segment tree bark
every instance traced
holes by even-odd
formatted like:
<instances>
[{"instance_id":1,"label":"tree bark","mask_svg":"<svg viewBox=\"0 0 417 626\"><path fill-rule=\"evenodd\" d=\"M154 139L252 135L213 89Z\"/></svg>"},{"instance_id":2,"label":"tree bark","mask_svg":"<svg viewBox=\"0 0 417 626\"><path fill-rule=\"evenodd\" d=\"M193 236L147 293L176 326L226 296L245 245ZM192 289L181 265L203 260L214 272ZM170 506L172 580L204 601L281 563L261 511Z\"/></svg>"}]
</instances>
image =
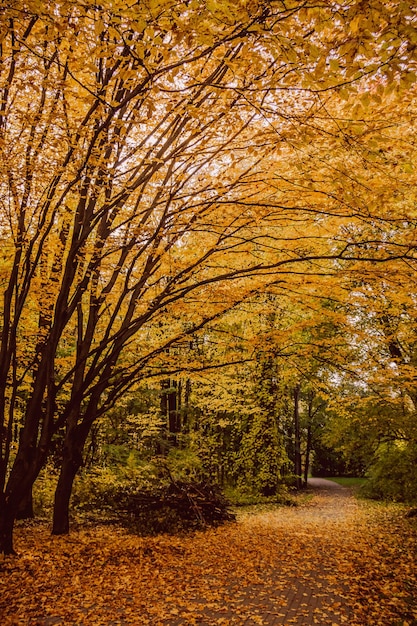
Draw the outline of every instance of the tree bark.
<instances>
[{"instance_id":1,"label":"tree bark","mask_svg":"<svg viewBox=\"0 0 417 626\"><path fill-rule=\"evenodd\" d=\"M304 478L304 486L306 486L307 485L310 460L311 449L312 445L312 426L310 422L308 425L307 432L306 455L305 455Z\"/></svg>"},{"instance_id":2,"label":"tree bark","mask_svg":"<svg viewBox=\"0 0 417 626\"><path fill-rule=\"evenodd\" d=\"M13 543L13 533L15 517L9 506L2 506L2 509L0 513L0 552L6 555L17 554L14 550Z\"/></svg>"},{"instance_id":3,"label":"tree bark","mask_svg":"<svg viewBox=\"0 0 417 626\"><path fill-rule=\"evenodd\" d=\"M297 489L301 489L303 485L302 484L302 472L301 449L300 423L299 412L299 400L300 386L299 384L295 386L293 393L294 401L294 426L295 448L294 467L296 479L296 485Z\"/></svg>"},{"instance_id":4,"label":"tree bark","mask_svg":"<svg viewBox=\"0 0 417 626\"><path fill-rule=\"evenodd\" d=\"M54 504L52 534L57 535L68 534L69 530L69 509L74 479L79 469L83 464L83 450L91 425L87 419L73 428L69 428L66 434L63 452L63 458L59 477L55 493Z\"/></svg>"},{"instance_id":5,"label":"tree bark","mask_svg":"<svg viewBox=\"0 0 417 626\"><path fill-rule=\"evenodd\" d=\"M6 493L1 495L0 502L0 553L9 554L16 554L13 545L13 533L15 521L18 517L19 508L21 507L22 502L27 502L30 496L33 482L28 472L25 478L19 480L18 471L11 475Z\"/></svg>"},{"instance_id":6,"label":"tree bark","mask_svg":"<svg viewBox=\"0 0 417 626\"><path fill-rule=\"evenodd\" d=\"M30 490L20 503L16 517L17 520L32 519L36 516L34 514L33 501L33 497L32 488Z\"/></svg>"},{"instance_id":7,"label":"tree bark","mask_svg":"<svg viewBox=\"0 0 417 626\"><path fill-rule=\"evenodd\" d=\"M71 458L64 458L61 469L55 493L54 504L52 534L55 535L69 534L69 508L73 485L74 480L78 470L81 465L81 462L78 463Z\"/></svg>"},{"instance_id":8,"label":"tree bark","mask_svg":"<svg viewBox=\"0 0 417 626\"><path fill-rule=\"evenodd\" d=\"M14 523L18 516L19 509L24 502L30 499L32 487L44 462L44 456L34 454L32 448L23 445L18 452L12 468L10 474L5 492L0 497L0 553L10 554L14 554L13 543L13 535Z\"/></svg>"}]
</instances>

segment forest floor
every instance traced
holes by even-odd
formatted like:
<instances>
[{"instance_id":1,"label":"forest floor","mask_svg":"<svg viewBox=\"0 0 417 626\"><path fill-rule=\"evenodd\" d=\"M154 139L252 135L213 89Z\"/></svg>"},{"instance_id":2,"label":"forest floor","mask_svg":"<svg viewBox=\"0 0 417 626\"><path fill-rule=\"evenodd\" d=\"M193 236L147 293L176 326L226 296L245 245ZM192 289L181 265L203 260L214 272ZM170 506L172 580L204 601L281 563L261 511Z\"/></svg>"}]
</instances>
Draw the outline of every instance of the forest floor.
<instances>
[{"instance_id":1,"label":"forest floor","mask_svg":"<svg viewBox=\"0 0 417 626\"><path fill-rule=\"evenodd\" d=\"M189 625L231 625L406 626L417 626L417 524L414 518L404 518L406 507L357 500L349 489L318 479L311 486L313 497L303 499L300 506L288 508L270 508L239 514L238 521L218 528L180 536L137 537L116 526L83 526L64 537L51 537L46 523L19 524L16 533L16 547L21 556L0 557L0 621L2 625L46 626Z\"/></svg>"}]
</instances>

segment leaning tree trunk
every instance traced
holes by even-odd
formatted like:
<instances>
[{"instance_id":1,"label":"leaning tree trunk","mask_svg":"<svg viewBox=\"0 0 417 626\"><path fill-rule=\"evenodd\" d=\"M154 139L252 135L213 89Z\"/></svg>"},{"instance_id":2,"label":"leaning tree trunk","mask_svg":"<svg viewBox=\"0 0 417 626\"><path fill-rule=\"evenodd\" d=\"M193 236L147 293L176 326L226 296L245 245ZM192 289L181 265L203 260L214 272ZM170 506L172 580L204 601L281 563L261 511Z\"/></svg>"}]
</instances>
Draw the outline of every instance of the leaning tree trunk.
<instances>
[{"instance_id":1,"label":"leaning tree trunk","mask_svg":"<svg viewBox=\"0 0 417 626\"><path fill-rule=\"evenodd\" d=\"M54 503L53 518L52 534L57 535L68 534L69 530L69 509L74 479L78 471L82 464L82 459L77 459L71 456L63 460L59 477L55 493Z\"/></svg>"},{"instance_id":2,"label":"leaning tree trunk","mask_svg":"<svg viewBox=\"0 0 417 626\"><path fill-rule=\"evenodd\" d=\"M0 553L10 554L14 554L13 543L13 536L14 524L18 516L19 510L23 503L29 501L32 488L42 466L44 456L34 454L32 449L22 445L18 452L9 477L5 492L0 495Z\"/></svg>"},{"instance_id":3,"label":"leaning tree trunk","mask_svg":"<svg viewBox=\"0 0 417 626\"><path fill-rule=\"evenodd\" d=\"M15 521L18 519L18 513L22 502L27 499L30 492L31 485L25 484L22 480L22 483L6 491L6 494L2 494L0 505L0 553L9 554L15 554L13 543L13 534Z\"/></svg>"},{"instance_id":4,"label":"leaning tree trunk","mask_svg":"<svg viewBox=\"0 0 417 626\"><path fill-rule=\"evenodd\" d=\"M52 534L57 535L68 534L69 530L69 515L70 501L75 477L79 469L83 464L83 451L90 429L91 424L86 420L80 424L68 430L66 435L63 452L63 459L60 473L55 493L53 519Z\"/></svg>"}]
</instances>

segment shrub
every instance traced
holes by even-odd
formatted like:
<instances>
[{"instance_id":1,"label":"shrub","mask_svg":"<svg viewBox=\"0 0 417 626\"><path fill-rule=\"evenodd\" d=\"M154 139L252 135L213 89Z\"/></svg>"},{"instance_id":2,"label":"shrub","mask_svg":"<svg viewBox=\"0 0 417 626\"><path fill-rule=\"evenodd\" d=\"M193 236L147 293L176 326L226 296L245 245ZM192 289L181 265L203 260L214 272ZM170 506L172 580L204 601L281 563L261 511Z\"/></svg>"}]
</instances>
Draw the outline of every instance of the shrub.
<instances>
[{"instance_id":1,"label":"shrub","mask_svg":"<svg viewBox=\"0 0 417 626\"><path fill-rule=\"evenodd\" d=\"M271 496L265 496L253 491L248 488L240 486L238 487L229 486L225 488L225 494L233 506L238 507L242 506L263 505L267 504L274 505L295 505L295 500L288 488L283 484L279 489L277 489L275 494Z\"/></svg>"},{"instance_id":2,"label":"shrub","mask_svg":"<svg viewBox=\"0 0 417 626\"><path fill-rule=\"evenodd\" d=\"M200 482L187 477L178 478L165 461L145 464L141 467L130 468L129 472L118 473L108 468L86 472L78 478L74 490L73 503L79 511L111 521L116 521L140 534L150 534L200 528L205 526L216 525L234 518L228 508L229 504L217 486L204 482ZM178 470L177 462L174 469ZM188 475L188 468L184 473Z\"/></svg>"},{"instance_id":3,"label":"shrub","mask_svg":"<svg viewBox=\"0 0 417 626\"><path fill-rule=\"evenodd\" d=\"M390 442L380 446L376 454L375 461L371 466L368 473L368 480L361 489L362 494L369 498L408 502L413 503L417 502L417 446L411 443L397 442Z\"/></svg>"},{"instance_id":4,"label":"shrub","mask_svg":"<svg viewBox=\"0 0 417 626\"><path fill-rule=\"evenodd\" d=\"M216 486L203 483L184 482L171 480L167 483L162 482L146 487L139 485L134 481L113 484L96 494L95 499L82 507L85 510L106 511L115 517L122 524L140 534L153 534L163 532L177 532L183 530L196 529L220 524L234 519L234 515L229 510L229 504Z\"/></svg>"},{"instance_id":5,"label":"shrub","mask_svg":"<svg viewBox=\"0 0 417 626\"><path fill-rule=\"evenodd\" d=\"M57 480L58 480L58 473L52 464L50 463L42 470L33 487L33 499L35 516L39 516L41 517L50 515L52 511Z\"/></svg>"},{"instance_id":6,"label":"shrub","mask_svg":"<svg viewBox=\"0 0 417 626\"><path fill-rule=\"evenodd\" d=\"M260 496L273 496L280 493L282 489L284 471L288 464L288 458L285 451L282 438L275 424L267 413L260 413L252 416L247 432L243 435L238 455L236 469L236 481L238 489L251 492Z\"/></svg>"}]
</instances>

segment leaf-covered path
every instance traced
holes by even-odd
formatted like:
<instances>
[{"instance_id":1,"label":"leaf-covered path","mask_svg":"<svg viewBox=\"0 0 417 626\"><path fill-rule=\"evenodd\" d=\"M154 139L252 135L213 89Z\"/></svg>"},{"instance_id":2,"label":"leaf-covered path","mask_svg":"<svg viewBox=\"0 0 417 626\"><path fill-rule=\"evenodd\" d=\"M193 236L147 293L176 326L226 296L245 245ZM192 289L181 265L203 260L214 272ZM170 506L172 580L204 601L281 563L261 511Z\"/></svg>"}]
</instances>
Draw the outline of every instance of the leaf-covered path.
<instances>
[{"instance_id":1,"label":"leaf-covered path","mask_svg":"<svg viewBox=\"0 0 417 626\"><path fill-rule=\"evenodd\" d=\"M68 537L50 537L48 527L37 524L26 534L24 525L18 530L16 544L21 556L4 558L0 563L0 623L5 626L100 625L106 626L147 624L154 625L282 625L415 626L417 622L416 586L416 523L405 519L403 507L371 504L355 500L348 490L326 482L314 484L314 496L305 505L291 509L282 508L241 516L238 523L182 537L139 538L113 527L92 527L76 530Z\"/></svg>"}]
</instances>

